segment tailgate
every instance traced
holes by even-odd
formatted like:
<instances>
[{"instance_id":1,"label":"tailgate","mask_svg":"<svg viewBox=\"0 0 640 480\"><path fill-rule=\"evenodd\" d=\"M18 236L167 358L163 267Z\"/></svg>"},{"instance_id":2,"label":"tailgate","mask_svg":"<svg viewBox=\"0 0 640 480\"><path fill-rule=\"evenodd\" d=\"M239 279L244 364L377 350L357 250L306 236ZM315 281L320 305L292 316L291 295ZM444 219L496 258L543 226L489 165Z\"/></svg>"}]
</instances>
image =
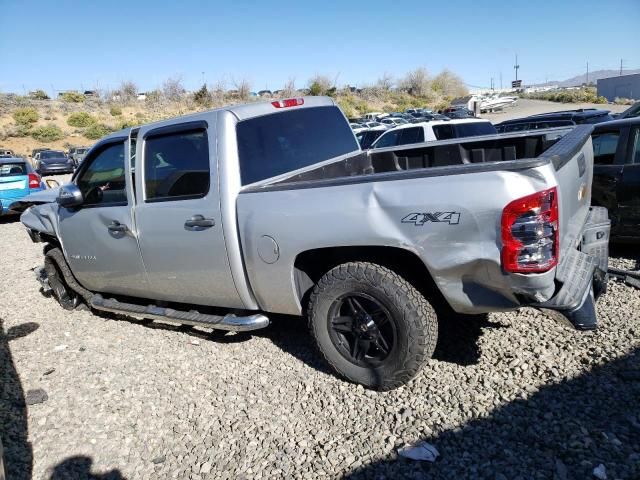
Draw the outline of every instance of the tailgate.
<instances>
[{"instance_id":1,"label":"tailgate","mask_svg":"<svg viewBox=\"0 0 640 480\"><path fill-rule=\"evenodd\" d=\"M593 175L593 151L591 139L591 133L594 128L590 125L579 125L542 154L541 158L548 158L552 163L556 171L555 175L558 183L560 244L560 257L571 248L576 248L580 243L589 212L591 201L591 190Z\"/></svg>"}]
</instances>

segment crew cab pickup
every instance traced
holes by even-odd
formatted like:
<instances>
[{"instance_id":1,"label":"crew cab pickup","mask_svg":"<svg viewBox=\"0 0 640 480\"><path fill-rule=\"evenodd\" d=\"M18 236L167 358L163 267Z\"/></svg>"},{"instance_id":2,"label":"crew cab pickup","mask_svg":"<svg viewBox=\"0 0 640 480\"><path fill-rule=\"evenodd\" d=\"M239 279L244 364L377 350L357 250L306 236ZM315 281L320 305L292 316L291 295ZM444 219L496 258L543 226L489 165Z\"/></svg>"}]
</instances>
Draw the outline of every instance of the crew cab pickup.
<instances>
[{"instance_id":1,"label":"crew cab pickup","mask_svg":"<svg viewBox=\"0 0 640 480\"><path fill-rule=\"evenodd\" d=\"M601 123L595 126L592 136L594 152L594 164L593 204L607 207L612 224L611 230L612 238L619 240L640 240L640 117L631 118Z\"/></svg>"},{"instance_id":2,"label":"crew cab pickup","mask_svg":"<svg viewBox=\"0 0 640 480\"><path fill-rule=\"evenodd\" d=\"M446 322L447 305L459 313L506 311L528 305L561 311L580 329L596 328L594 300L606 285L609 225L605 208L590 208L593 163L590 126L572 127L564 132L544 131L445 140L362 152L345 117L329 97L307 97L223 108L115 132L93 146L70 183L61 187L54 202L31 206L20 218L34 241L46 243L44 267L36 272L45 290L50 290L64 308L73 309L82 301L96 310L228 330L250 330L268 326L270 314L306 316L319 351L334 369L348 379L376 389L392 389L410 380L435 350L439 322ZM434 308L444 298L445 309Z\"/></svg>"}]
</instances>

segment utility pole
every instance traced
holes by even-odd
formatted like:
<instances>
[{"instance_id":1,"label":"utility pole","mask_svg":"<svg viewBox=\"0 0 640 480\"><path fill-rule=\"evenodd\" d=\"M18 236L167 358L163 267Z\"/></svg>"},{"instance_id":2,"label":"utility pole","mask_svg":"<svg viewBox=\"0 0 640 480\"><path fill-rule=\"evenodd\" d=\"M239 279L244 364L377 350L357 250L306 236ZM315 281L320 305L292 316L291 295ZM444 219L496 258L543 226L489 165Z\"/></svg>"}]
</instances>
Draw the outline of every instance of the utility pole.
<instances>
[{"instance_id":1,"label":"utility pole","mask_svg":"<svg viewBox=\"0 0 640 480\"><path fill-rule=\"evenodd\" d=\"M623 72L623 60L621 57L620 62L620 70L619 75L622 76Z\"/></svg>"},{"instance_id":2,"label":"utility pole","mask_svg":"<svg viewBox=\"0 0 640 480\"><path fill-rule=\"evenodd\" d=\"M588 87L589 83L589 63L587 60L586 67L586 84Z\"/></svg>"},{"instance_id":3,"label":"utility pole","mask_svg":"<svg viewBox=\"0 0 640 480\"><path fill-rule=\"evenodd\" d=\"M491 90L494 91L494 79L492 76L490 82L491 86Z\"/></svg>"},{"instance_id":4,"label":"utility pole","mask_svg":"<svg viewBox=\"0 0 640 480\"><path fill-rule=\"evenodd\" d=\"M518 70L520 67L518 63L518 57L516 53L515 59L515 63L514 67L515 71L515 79L517 82L518 78Z\"/></svg>"}]
</instances>

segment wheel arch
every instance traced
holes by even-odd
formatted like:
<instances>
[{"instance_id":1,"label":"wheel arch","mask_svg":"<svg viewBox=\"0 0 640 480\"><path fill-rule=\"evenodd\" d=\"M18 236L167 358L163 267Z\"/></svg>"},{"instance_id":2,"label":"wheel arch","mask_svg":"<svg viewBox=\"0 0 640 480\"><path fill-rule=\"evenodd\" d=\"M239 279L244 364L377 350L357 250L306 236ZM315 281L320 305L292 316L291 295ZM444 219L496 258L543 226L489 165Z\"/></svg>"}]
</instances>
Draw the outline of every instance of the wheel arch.
<instances>
[{"instance_id":1,"label":"wheel arch","mask_svg":"<svg viewBox=\"0 0 640 480\"><path fill-rule=\"evenodd\" d=\"M323 275L333 268L344 263L357 261L374 263L390 269L401 276L410 283L427 298L431 301L446 302L435 282L429 269L418 255L410 250L398 247L386 246L340 246L311 249L300 253L296 257L294 263L294 283L297 297L304 313L307 306L309 296L314 286Z\"/></svg>"}]
</instances>

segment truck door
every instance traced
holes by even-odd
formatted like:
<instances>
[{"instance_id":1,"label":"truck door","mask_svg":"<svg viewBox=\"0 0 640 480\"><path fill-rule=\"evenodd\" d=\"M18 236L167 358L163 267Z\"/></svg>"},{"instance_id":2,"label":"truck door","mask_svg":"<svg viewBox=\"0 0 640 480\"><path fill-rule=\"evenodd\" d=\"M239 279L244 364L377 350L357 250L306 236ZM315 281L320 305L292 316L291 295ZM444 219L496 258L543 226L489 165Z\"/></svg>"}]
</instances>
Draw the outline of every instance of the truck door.
<instances>
[{"instance_id":1,"label":"truck door","mask_svg":"<svg viewBox=\"0 0 640 480\"><path fill-rule=\"evenodd\" d=\"M125 161L128 138L119 137L107 141L94 149L83 164L74 181L83 194L84 202L81 207L70 209L59 207L59 233L64 252L72 271L80 283L89 290L127 295L143 295L146 290L146 277L132 220L131 209L132 202L130 184L126 182L128 167Z\"/></svg>"},{"instance_id":2,"label":"truck door","mask_svg":"<svg viewBox=\"0 0 640 480\"><path fill-rule=\"evenodd\" d=\"M622 137L625 132L618 129L600 130L593 133L592 138L594 154L594 175L592 189L592 205L607 207L612 223L612 230L617 233L621 222L618 204L619 200L618 196L624 167L623 141Z\"/></svg>"},{"instance_id":3,"label":"truck door","mask_svg":"<svg viewBox=\"0 0 640 480\"><path fill-rule=\"evenodd\" d=\"M625 163L618 193L619 199L619 206L621 225L621 235L640 237L640 126L635 126L629 130L628 135L629 142L626 142Z\"/></svg>"},{"instance_id":4,"label":"truck door","mask_svg":"<svg viewBox=\"0 0 640 480\"><path fill-rule=\"evenodd\" d=\"M209 125L204 121L191 121L160 127L142 128L139 133L136 165L137 201L135 212L142 254L150 285L150 299L233 308L244 308L233 280L222 227L215 136L215 125Z\"/></svg>"}]
</instances>

